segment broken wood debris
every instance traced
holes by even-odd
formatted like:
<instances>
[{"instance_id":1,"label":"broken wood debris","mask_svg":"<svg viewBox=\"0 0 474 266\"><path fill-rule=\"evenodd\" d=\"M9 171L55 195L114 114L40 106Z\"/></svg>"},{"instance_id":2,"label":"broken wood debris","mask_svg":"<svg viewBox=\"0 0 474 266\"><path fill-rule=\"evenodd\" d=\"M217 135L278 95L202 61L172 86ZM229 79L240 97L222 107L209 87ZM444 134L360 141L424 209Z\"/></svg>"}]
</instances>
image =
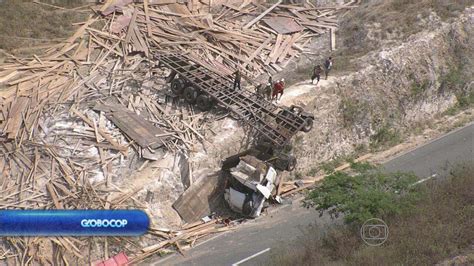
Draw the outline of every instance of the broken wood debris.
<instances>
[{"instance_id":1,"label":"broken wood debris","mask_svg":"<svg viewBox=\"0 0 474 266\"><path fill-rule=\"evenodd\" d=\"M164 143L169 135L146 120L133 112L120 105L112 105L96 104L93 109L97 111L101 111L105 112L106 117L110 120L128 136L143 148L153 148L153 149L161 147Z\"/></svg>"},{"instance_id":2,"label":"broken wood debris","mask_svg":"<svg viewBox=\"0 0 474 266\"><path fill-rule=\"evenodd\" d=\"M253 1L245 1L239 6L231 0L212 8L202 1L150 0L146 1L108 0L87 21L83 22L71 37L58 44L43 46L43 53L21 58L8 54L5 62L0 64L0 165L0 204L1 208L44 209L58 208L71 209L113 209L146 206L135 195L141 192L142 188L121 189L113 184L124 168L135 170L146 164L143 160L133 164L139 157L156 158L153 148L160 146L169 151L193 149L195 144L210 145L206 142L207 120L213 118L207 114L194 112L192 107L160 93L165 90L158 77L164 77L166 73L156 68L154 54L162 50L187 53L198 61L225 74L230 74L240 67L246 77L254 78L263 73L275 73L305 50L312 37L337 27L337 16L357 5L356 1L334 6L316 7L307 3L298 5L272 4L259 4ZM117 247L130 243L122 238L106 240L102 238L89 239L72 237L35 240L24 238L9 238L4 241L16 249L1 250L8 255L7 264L90 264L80 251L96 245L108 246L115 240ZM207 234L229 230L225 223L212 221L201 227L189 228L172 234L149 230L159 243L144 248L133 242L134 263L165 248L176 244L182 250ZM42 261L33 251L36 241L45 241L57 255ZM92 108L97 102L107 105L110 99L116 108L97 113ZM300 27L284 23L288 18ZM98 258L109 253L105 249L103 254L93 254Z\"/></svg>"}]
</instances>

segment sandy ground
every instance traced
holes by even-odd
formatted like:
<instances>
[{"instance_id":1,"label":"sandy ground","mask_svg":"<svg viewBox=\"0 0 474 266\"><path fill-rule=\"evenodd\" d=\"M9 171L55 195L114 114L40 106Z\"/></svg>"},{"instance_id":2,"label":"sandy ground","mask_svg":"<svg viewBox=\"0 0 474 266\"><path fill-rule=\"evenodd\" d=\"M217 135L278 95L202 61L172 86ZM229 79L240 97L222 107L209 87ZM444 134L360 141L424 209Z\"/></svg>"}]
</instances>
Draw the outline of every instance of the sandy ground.
<instances>
[{"instance_id":1,"label":"sandy ground","mask_svg":"<svg viewBox=\"0 0 474 266\"><path fill-rule=\"evenodd\" d=\"M312 84L310 79L299 82L285 89L284 93L280 101L276 102L279 105L289 106L293 104L300 105L305 105L319 95L322 89L332 85L336 78L330 76L327 80L321 79L317 85L315 80L313 84Z\"/></svg>"}]
</instances>

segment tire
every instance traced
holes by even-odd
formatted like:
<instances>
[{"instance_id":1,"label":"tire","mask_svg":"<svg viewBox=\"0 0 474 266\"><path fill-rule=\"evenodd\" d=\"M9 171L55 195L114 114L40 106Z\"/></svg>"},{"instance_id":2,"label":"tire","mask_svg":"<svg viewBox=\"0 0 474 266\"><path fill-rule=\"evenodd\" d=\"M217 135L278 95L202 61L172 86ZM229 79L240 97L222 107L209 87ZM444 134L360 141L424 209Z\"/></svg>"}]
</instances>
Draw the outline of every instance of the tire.
<instances>
[{"instance_id":1,"label":"tire","mask_svg":"<svg viewBox=\"0 0 474 266\"><path fill-rule=\"evenodd\" d=\"M297 162L297 161L296 157L292 156L289 156L288 161L287 168L285 169L289 172L293 171L295 169Z\"/></svg>"},{"instance_id":2,"label":"tire","mask_svg":"<svg viewBox=\"0 0 474 266\"><path fill-rule=\"evenodd\" d=\"M201 94L197 97L196 101L197 107L202 111L209 111L213 106L213 102L211 98L207 95L203 94Z\"/></svg>"},{"instance_id":3,"label":"tire","mask_svg":"<svg viewBox=\"0 0 474 266\"><path fill-rule=\"evenodd\" d=\"M199 90L194 87L190 86L189 86L184 89L184 92L183 96L186 101L190 104L195 104L197 99L199 95Z\"/></svg>"},{"instance_id":4,"label":"tire","mask_svg":"<svg viewBox=\"0 0 474 266\"><path fill-rule=\"evenodd\" d=\"M174 94L181 95L183 93L186 83L186 81L182 79L178 78L179 79L173 79L171 83L171 89Z\"/></svg>"},{"instance_id":5,"label":"tire","mask_svg":"<svg viewBox=\"0 0 474 266\"><path fill-rule=\"evenodd\" d=\"M311 130L313 126L313 118L308 117L308 118L305 119L305 123L302 129L302 131L307 133L307 132L311 131Z\"/></svg>"}]
</instances>

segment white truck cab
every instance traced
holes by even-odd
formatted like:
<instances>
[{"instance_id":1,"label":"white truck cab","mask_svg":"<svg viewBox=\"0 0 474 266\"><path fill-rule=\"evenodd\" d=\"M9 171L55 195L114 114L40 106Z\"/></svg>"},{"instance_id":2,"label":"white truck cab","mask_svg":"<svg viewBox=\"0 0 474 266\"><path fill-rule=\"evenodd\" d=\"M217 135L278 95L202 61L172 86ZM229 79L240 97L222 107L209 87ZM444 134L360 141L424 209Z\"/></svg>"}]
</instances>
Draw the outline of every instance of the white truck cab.
<instances>
[{"instance_id":1,"label":"white truck cab","mask_svg":"<svg viewBox=\"0 0 474 266\"><path fill-rule=\"evenodd\" d=\"M278 185L279 179L277 175L277 171L270 165L252 156L247 155L247 156L240 157L238 164L234 167L230 168L227 176L228 180L224 193L224 197L230 208L234 211L249 217L254 218L260 215L266 200L272 197Z\"/></svg>"}]
</instances>

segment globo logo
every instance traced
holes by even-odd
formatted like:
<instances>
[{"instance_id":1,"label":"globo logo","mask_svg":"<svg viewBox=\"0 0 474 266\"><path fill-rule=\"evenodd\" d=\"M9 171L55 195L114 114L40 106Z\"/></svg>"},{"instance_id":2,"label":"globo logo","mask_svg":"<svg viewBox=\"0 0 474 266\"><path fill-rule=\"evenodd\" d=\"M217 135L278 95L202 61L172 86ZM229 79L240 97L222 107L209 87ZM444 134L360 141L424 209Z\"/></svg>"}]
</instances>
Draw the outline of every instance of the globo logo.
<instances>
[{"instance_id":1,"label":"globo logo","mask_svg":"<svg viewBox=\"0 0 474 266\"><path fill-rule=\"evenodd\" d=\"M81 220L81 226L84 227L112 227L121 228L125 227L128 223L129 222L125 219L85 219Z\"/></svg>"}]
</instances>

